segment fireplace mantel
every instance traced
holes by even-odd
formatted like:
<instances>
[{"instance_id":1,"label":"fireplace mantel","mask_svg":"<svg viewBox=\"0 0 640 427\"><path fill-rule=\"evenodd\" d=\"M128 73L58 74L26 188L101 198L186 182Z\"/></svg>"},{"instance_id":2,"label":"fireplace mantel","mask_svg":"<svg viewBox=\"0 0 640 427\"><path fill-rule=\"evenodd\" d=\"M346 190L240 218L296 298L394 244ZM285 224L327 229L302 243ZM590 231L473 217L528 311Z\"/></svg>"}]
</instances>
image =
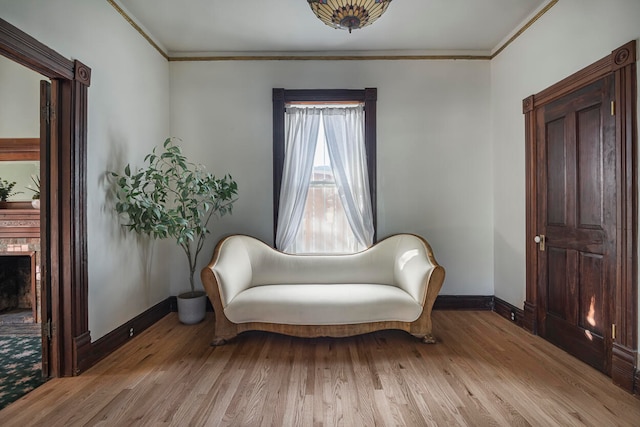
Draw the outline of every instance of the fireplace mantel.
<instances>
[{"instance_id":1,"label":"fireplace mantel","mask_svg":"<svg viewBox=\"0 0 640 427\"><path fill-rule=\"evenodd\" d=\"M0 209L0 238L40 238L40 209Z\"/></svg>"}]
</instances>

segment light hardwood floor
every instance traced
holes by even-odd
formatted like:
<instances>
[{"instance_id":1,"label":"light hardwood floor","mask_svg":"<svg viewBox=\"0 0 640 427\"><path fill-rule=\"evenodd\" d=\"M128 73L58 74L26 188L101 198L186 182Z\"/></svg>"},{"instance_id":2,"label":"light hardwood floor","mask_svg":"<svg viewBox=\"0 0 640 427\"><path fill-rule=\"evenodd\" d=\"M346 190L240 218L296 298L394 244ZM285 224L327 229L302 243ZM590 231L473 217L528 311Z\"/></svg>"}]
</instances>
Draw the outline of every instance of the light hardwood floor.
<instances>
[{"instance_id":1,"label":"light hardwood floor","mask_svg":"<svg viewBox=\"0 0 640 427\"><path fill-rule=\"evenodd\" d=\"M388 331L341 339L304 339L257 332L245 333L229 344L216 348L208 346L213 330L213 316L196 326L180 325L175 314L169 315L81 376L52 380L0 412L0 424L6 426L146 425L207 426L235 425L242 426L430 426L574 426L640 426L640 400L613 385L610 379L539 338L531 335L492 312L436 311L433 315L435 335L440 339L437 345L423 344L404 332Z\"/></svg>"}]
</instances>

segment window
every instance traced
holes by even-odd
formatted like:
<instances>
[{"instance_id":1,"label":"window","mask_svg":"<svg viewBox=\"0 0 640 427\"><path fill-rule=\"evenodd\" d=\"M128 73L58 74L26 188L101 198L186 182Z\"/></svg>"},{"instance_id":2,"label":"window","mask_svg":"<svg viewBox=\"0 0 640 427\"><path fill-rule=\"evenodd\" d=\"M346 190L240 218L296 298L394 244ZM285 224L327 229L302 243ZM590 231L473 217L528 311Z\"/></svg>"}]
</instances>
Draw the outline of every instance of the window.
<instances>
[{"instance_id":1,"label":"window","mask_svg":"<svg viewBox=\"0 0 640 427\"><path fill-rule=\"evenodd\" d=\"M352 253L363 249L375 240L375 110L376 90L294 90L274 89L273 103L274 133L274 226L276 246L280 249L293 253ZM287 149L287 136L298 138ZM286 104L293 104L286 110Z\"/></svg>"},{"instance_id":2,"label":"window","mask_svg":"<svg viewBox=\"0 0 640 427\"><path fill-rule=\"evenodd\" d=\"M293 253L354 253L365 249L368 245L360 242L354 233L347 217L339 192L339 187L331 159L324 129L324 115L325 109L320 108L320 120L316 145L313 156L313 164L301 221L294 240L291 246L283 249ZM346 108L362 109L362 105L351 105ZM365 201L370 204L368 196ZM326 107L332 109L331 104Z\"/></svg>"}]
</instances>

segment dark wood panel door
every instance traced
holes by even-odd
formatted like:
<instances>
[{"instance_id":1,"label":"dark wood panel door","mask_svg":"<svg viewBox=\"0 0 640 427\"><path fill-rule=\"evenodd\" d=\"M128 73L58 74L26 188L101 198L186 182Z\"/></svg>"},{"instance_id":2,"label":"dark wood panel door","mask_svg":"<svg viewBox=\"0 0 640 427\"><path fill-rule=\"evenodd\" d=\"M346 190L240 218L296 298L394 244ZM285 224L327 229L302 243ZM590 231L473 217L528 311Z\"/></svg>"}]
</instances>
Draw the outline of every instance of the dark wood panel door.
<instances>
[{"instance_id":1,"label":"dark wood panel door","mask_svg":"<svg viewBox=\"0 0 640 427\"><path fill-rule=\"evenodd\" d=\"M612 114L611 103L614 98L614 77L608 76L541 108L536 111L538 201L537 224L539 258L538 267L538 331L541 336L603 372L610 374L612 340L611 333L613 293L616 270L616 153L615 118Z\"/></svg>"}]
</instances>

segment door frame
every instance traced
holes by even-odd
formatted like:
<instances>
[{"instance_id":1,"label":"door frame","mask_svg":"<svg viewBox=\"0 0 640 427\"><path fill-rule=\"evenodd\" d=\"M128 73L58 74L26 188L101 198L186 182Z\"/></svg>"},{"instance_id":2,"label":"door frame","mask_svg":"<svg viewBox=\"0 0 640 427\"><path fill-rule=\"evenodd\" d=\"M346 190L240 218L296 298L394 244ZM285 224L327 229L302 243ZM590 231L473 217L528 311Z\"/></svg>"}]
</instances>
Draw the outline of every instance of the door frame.
<instances>
[{"instance_id":1,"label":"door frame","mask_svg":"<svg viewBox=\"0 0 640 427\"><path fill-rule=\"evenodd\" d=\"M50 285L52 335L49 362L49 375L55 377L76 375L89 366L91 346L91 337L88 328L87 231L86 218L86 158L87 136L87 97L91 74L91 69L78 60L72 61L0 18L0 54L49 78L52 86L51 113L57 126L51 133L49 156L46 160L49 176L40 178L48 181L48 190L43 191L41 202L41 212L45 212L48 227L41 232L41 245L48 248L47 260L42 260L42 279Z\"/></svg>"},{"instance_id":2,"label":"door frame","mask_svg":"<svg viewBox=\"0 0 640 427\"><path fill-rule=\"evenodd\" d=\"M538 205L537 194L538 187L536 170L539 161L537 157L536 110L541 107L610 74L615 77L615 103L613 107L616 118L616 149L618 153L616 177L618 194L617 207L617 232L616 280L613 286L614 292L611 317L615 330L611 361L613 382L633 393L637 353L638 328L637 307L638 303L637 232L638 203L637 190L637 106L636 40L632 40L598 61L542 91L523 100L523 112L525 116L526 196L526 297L524 304L524 327L533 333L537 333L539 319L537 282L538 249L533 237L537 236L536 219Z\"/></svg>"}]
</instances>

